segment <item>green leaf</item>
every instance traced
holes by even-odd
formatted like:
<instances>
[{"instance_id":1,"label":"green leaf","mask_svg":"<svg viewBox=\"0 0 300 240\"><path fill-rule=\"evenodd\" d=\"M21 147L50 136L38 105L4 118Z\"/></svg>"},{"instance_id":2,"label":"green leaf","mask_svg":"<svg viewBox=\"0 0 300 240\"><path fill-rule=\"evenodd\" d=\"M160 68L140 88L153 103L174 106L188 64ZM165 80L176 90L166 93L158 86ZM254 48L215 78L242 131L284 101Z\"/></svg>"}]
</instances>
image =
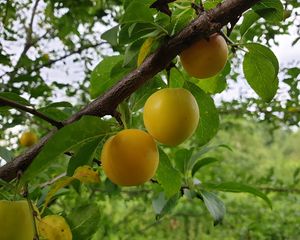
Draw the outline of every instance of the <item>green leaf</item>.
<instances>
[{"instance_id":1,"label":"green leaf","mask_svg":"<svg viewBox=\"0 0 300 240\"><path fill-rule=\"evenodd\" d=\"M8 56L1 54L1 51L0 54L0 64L9 66L10 64L11 66L10 58Z\"/></svg>"},{"instance_id":2,"label":"green leaf","mask_svg":"<svg viewBox=\"0 0 300 240\"><path fill-rule=\"evenodd\" d=\"M87 184L99 184L100 182L100 178L98 170L94 170L91 166L87 165L83 165L85 166L80 166L74 170L73 178L78 180L82 183Z\"/></svg>"},{"instance_id":3,"label":"green leaf","mask_svg":"<svg viewBox=\"0 0 300 240\"><path fill-rule=\"evenodd\" d=\"M40 83L37 87L33 88L30 89L30 91L31 97L36 98L43 96L49 96L52 91L52 90L47 84L43 82L44 83Z\"/></svg>"},{"instance_id":4,"label":"green leaf","mask_svg":"<svg viewBox=\"0 0 300 240\"><path fill-rule=\"evenodd\" d=\"M214 8L220 3L223 1L221 0L206 0L203 4L203 5L206 11L207 10Z\"/></svg>"},{"instance_id":5,"label":"green leaf","mask_svg":"<svg viewBox=\"0 0 300 240\"><path fill-rule=\"evenodd\" d=\"M53 108L61 108L59 107L64 108L71 108L73 107L71 103L63 101L61 102L54 102L46 106L48 108L52 107Z\"/></svg>"},{"instance_id":6,"label":"green leaf","mask_svg":"<svg viewBox=\"0 0 300 240\"><path fill-rule=\"evenodd\" d=\"M123 76L124 76L129 73L132 69L131 70L130 66L125 66L125 60L126 62L125 55L123 59L115 64L111 70L110 74L110 78L115 82L117 82L123 78Z\"/></svg>"},{"instance_id":7,"label":"green leaf","mask_svg":"<svg viewBox=\"0 0 300 240\"><path fill-rule=\"evenodd\" d=\"M133 42L143 37L143 38L147 35L152 33L156 33L156 26L155 26L151 23L136 23L134 24L128 24L122 25L120 30L118 38L120 46L121 45L125 45Z\"/></svg>"},{"instance_id":8,"label":"green leaf","mask_svg":"<svg viewBox=\"0 0 300 240\"><path fill-rule=\"evenodd\" d=\"M57 121L63 121L69 118L70 116L71 115L66 113L66 112L59 109L58 109L51 107L44 107L46 108L41 108L37 110L41 113L42 113L47 116Z\"/></svg>"},{"instance_id":9,"label":"green leaf","mask_svg":"<svg viewBox=\"0 0 300 240\"><path fill-rule=\"evenodd\" d=\"M199 121L198 126L194 135L199 146L206 144L216 135L219 127L219 117L217 109L214 103L213 99L197 86L194 84L190 82L185 82L185 86L194 96L195 97L199 107L200 118Z\"/></svg>"},{"instance_id":10,"label":"green leaf","mask_svg":"<svg viewBox=\"0 0 300 240\"><path fill-rule=\"evenodd\" d=\"M183 87L185 80L185 79L181 72L176 68L171 68L170 72L169 87L172 88L179 88Z\"/></svg>"},{"instance_id":11,"label":"green leaf","mask_svg":"<svg viewBox=\"0 0 300 240\"><path fill-rule=\"evenodd\" d=\"M179 193L175 195L170 198L166 198L165 194L162 191L157 197L153 199L152 204L154 211L156 214L156 218L158 219L162 217L166 214L170 212L176 205L178 200L180 197Z\"/></svg>"},{"instance_id":12,"label":"green leaf","mask_svg":"<svg viewBox=\"0 0 300 240\"><path fill-rule=\"evenodd\" d=\"M194 176L196 172L202 168L203 167L207 165L218 161L218 159L211 157L206 157L208 158L204 158L200 160L193 166L192 171L192 176Z\"/></svg>"},{"instance_id":13,"label":"green leaf","mask_svg":"<svg viewBox=\"0 0 300 240\"><path fill-rule=\"evenodd\" d=\"M64 176L56 181L52 184L50 189L45 198L45 202L43 208L41 212L43 213L44 211L47 207L51 200L57 192L58 191L62 188L63 188L70 184L74 179L73 177Z\"/></svg>"},{"instance_id":14,"label":"green leaf","mask_svg":"<svg viewBox=\"0 0 300 240\"><path fill-rule=\"evenodd\" d=\"M262 192L259 190L251 186L235 182L223 182L225 183L215 184L205 184L205 186L211 189L220 191L229 192L241 193L242 192L249 193L259 197L265 201L272 210L272 204L270 200L267 196L267 195Z\"/></svg>"},{"instance_id":15,"label":"green leaf","mask_svg":"<svg viewBox=\"0 0 300 240\"><path fill-rule=\"evenodd\" d=\"M264 57L271 62L275 70L275 74L277 77L279 70L279 64L278 60L276 56L271 49L263 45L256 43L248 43L244 46L252 53L254 53L262 56L263 57Z\"/></svg>"},{"instance_id":16,"label":"green leaf","mask_svg":"<svg viewBox=\"0 0 300 240\"><path fill-rule=\"evenodd\" d=\"M4 147L0 146L0 159L1 157L4 161L8 162L12 160L13 159L13 155L9 150Z\"/></svg>"},{"instance_id":17,"label":"green leaf","mask_svg":"<svg viewBox=\"0 0 300 240\"><path fill-rule=\"evenodd\" d=\"M111 78L111 71L116 64L121 61L123 61L123 56L111 56L103 59L95 68L92 72L90 82L91 80L90 91L91 98L95 98L102 94L103 93L115 84L119 79L115 78Z\"/></svg>"},{"instance_id":18,"label":"green leaf","mask_svg":"<svg viewBox=\"0 0 300 240\"><path fill-rule=\"evenodd\" d=\"M202 147L200 151L195 152L190 159L188 163L188 170L192 170L194 166L198 161L200 157L201 157L208 152L215 150L221 147L227 149L231 151L233 150L228 146L224 144L220 144L218 145L212 146L208 146Z\"/></svg>"},{"instance_id":19,"label":"green leaf","mask_svg":"<svg viewBox=\"0 0 300 240\"><path fill-rule=\"evenodd\" d=\"M124 56L124 61L122 65L122 67L126 66L131 64L132 65L135 67L136 67L137 58L139 53L140 48L143 42L143 40L142 39L138 39L126 47L125 53Z\"/></svg>"},{"instance_id":20,"label":"green leaf","mask_svg":"<svg viewBox=\"0 0 300 240\"><path fill-rule=\"evenodd\" d=\"M113 46L117 46L118 44L118 34L120 26L118 25L114 27L113 27L102 34L101 37L104 41L105 40Z\"/></svg>"},{"instance_id":21,"label":"green leaf","mask_svg":"<svg viewBox=\"0 0 300 240\"><path fill-rule=\"evenodd\" d=\"M107 194L107 195L111 196L120 194L121 190L121 188L117 185L112 182L107 178L106 179L104 183L105 191Z\"/></svg>"},{"instance_id":22,"label":"green leaf","mask_svg":"<svg viewBox=\"0 0 300 240\"><path fill-rule=\"evenodd\" d=\"M209 212L213 218L214 220L214 225L217 225L222 222L223 219L226 212L226 209L224 204L222 200L220 199L213 193L202 190L201 191L200 193L203 198L203 200Z\"/></svg>"},{"instance_id":23,"label":"green leaf","mask_svg":"<svg viewBox=\"0 0 300 240\"><path fill-rule=\"evenodd\" d=\"M174 168L171 164L169 159L167 155L164 151L160 149L159 153L160 157L160 160L158 168L156 173L156 177L157 181L161 184L167 197L170 197L179 192L181 185L181 176L179 171Z\"/></svg>"},{"instance_id":24,"label":"green leaf","mask_svg":"<svg viewBox=\"0 0 300 240\"><path fill-rule=\"evenodd\" d=\"M118 105L117 110L120 114L120 117L125 129L130 128L131 128L132 124L132 112L130 110L129 105L127 101L124 101Z\"/></svg>"},{"instance_id":25,"label":"green leaf","mask_svg":"<svg viewBox=\"0 0 300 240\"><path fill-rule=\"evenodd\" d=\"M192 155L193 151L192 149L179 149L175 154L175 162L177 169L179 169L181 173L185 174L188 169L188 163Z\"/></svg>"},{"instance_id":26,"label":"green leaf","mask_svg":"<svg viewBox=\"0 0 300 240\"><path fill-rule=\"evenodd\" d=\"M2 92L1 94L0 92L0 97L5 98L9 100L11 100L20 104L28 106L31 105L27 100L19 96L18 94L10 92Z\"/></svg>"},{"instance_id":27,"label":"green leaf","mask_svg":"<svg viewBox=\"0 0 300 240\"><path fill-rule=\"evenodd\" d=\"M155 76L154 79L152 79L147 82L140 88L131 95L130 100L130 107L133 112L135 112L143 107L146 101L154 92L158 90L158 88L165 87L166 84L165 84L159 76Z\"/></svg>"},{"instance_id":28,"label":"green leaf","mask_svg":"<svg viewBox=\"0 0 300 240\"><path fill-rule=\"evenodd\" d=\"M69 150L75 146L99 137L107 135L110 131L110 127L109 123L104 121L97 117L91 116L83 116L80 120L76 122L66 126L57 131L54 135L44 146L41 151L33 161L32 163L25 172L23 176L23 180L28 180L34 177L48 167L52 163L54 163L56 158L60 155Z\"/></svg>"},{"instance_id":29,"label":"green leaf","mask_svg":"<svg viewBox=\"0 0 300 240\"><path fill-rule=\"evenodd\" d=\"M252 10L248 10L243 16L243 21L239 28L241 36L245 36L244 35L250 28L260 17L257 13Z\"/></svg>"},{"instance_id":30,"label":"green leaf","mask_svg":"<svg viewBox=\"0 0 300 240\"><path fill-rule=\"evenodd\" d=\"M168 32L172 33L169 35L173 35L179 32L180 31L192 21L196 16L195 10L191 8L187 8L186 10L179 9L175 9L174 12L173 12L176 17L172 17L171 19L171 23L168 27Z\"/></svg>"},{"instance_id":31,"label":"green leaf","mask_svg":"<svg viewBox=\"0 0 300 240\"><path fill-rule=\"evenodd\" d=\"M101 142L101 140L103 137L101 135L101 137L93 139L92 141L87 142L83 144L80 148L71 158L69 162L67 170L67 174L68 176L72 176L76 168L80 166L87 165L91 165L95 152L98 146Z\"/></svg>"},{"instance_id":32,"label":"green leaf","mask_svg":"<svg viewBox=\"0 0 300 240\"><path fill-rule=\"evenodd\" d=\"M150 37L146 39L142 45L139 51L137 63L138 68L141 65L145 59L149 54L151 52L151 48L153 44L153 43L155 40L155 38L151 37Z\"/></svg>"},{"instance_id":33,"label":"green leaf","mask_svg":"<svg viewBox=\"0 0 300 240\"><path fill-rule=\"evenodd\" d=\"M153 22L153 16L155 12L154 10L149 8L149 5L139 0L133 0L126 9L122 19L121 18L121 23L124 24L128 23L149 22Z\"/></svg>"},{"instance_id":34,"label":"green leaf","mask_svg":"<svg viewBox=\"0 0 300 240\"><path fill-rule=\"evenodd\" d=\"M73 235L73 240L80 240L84 239L87 240L91 239L95 232L98 231L101 217L101 214L97 205L90 204L86 204L75 209L72 209L71 213L67 216L68 222L70 225L71 230Z\"/></svg>"},{"instance_id":35,"label":"green leaf","mask_svg":"<svg viewBox=\"0 0 300 240\"><path fill-rule=\"evenodd\" d=\"M243 69L245 77L247 81L251 87L264 101L268 102L272 100L276 93L278 88L278 79L276 75L276 70L274 66L272 61L271 61L261 54L254 52L250 51L245 54L243 65Z\"/></svg>"},{"instance_id":36,"label":"green leaf","mask_svg":"<svg viewBox=\"0 0 300 240\"><path fill-rule=\"evenodd\" d=\"M269 21L279 22L283 20L284 14L284 8L280 0L262 0L253 6L252 9L259 15Z\"/></svg>"},{"instance_id":37,"label":"green leaf","mask_svg":"<svg viewBox=\"0 0 300 240\"><path fill-rule=\"evenodd\" d=\"M225 66L223 70L218 74L212 77L204 79L199 80L198 84L197 82L197 86L198 86L207 93L213 94L222 92L226 88L227 84L226 81L226 76L230 73L231 67L229 61L228 61Z\"/></svg>"}]
</instances>

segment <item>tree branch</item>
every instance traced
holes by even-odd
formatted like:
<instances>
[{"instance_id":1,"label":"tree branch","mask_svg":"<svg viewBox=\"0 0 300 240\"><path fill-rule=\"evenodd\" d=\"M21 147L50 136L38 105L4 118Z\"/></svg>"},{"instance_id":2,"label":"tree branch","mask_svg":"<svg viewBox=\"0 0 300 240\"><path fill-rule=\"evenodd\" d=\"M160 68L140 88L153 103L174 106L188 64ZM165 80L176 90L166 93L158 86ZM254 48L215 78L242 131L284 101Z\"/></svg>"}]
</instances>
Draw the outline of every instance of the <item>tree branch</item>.
<instances>
[{"instance_id":1,"label":"tree branch","mask_svg":"<svg viewBox=\"0 0 300 240\"><path fill-rule=\"evenodd\" d=\"M37 8L38 4L40 0L36 0L34 4L28 27L26 29L27 31L26 35L26 39L24 47L14 67L14 69L10 72L8 74L10 80L14 78L16 74L20 64L22 57L26 55L26 54L33 44L32 39L33 27L33 23ZM5 72L5 74L0 77L2 77L7 74Z\"/></svg>"},{"instance_id":2,"label":"tree branch","mask_svg":"<svg viewBox=\"0 0 300 240\"><path fill-rule=\"evenodd\" d=\"M109 115L113 114L116 108L122 101L128 97L140 87L169 65L172 60L183 50L199 39L207 37L213 33L220 31L222 27L240 15L260 0L227 0L210 11L203 13L180 32L164 44L146 59L140 67L134 70L126 76L114 86L102 95L65 121L64 125L70 124L78 120L84 115L92 115L101 117L105 115ZM0 178L7 181L14 179L19 169L25 170L30 164L40 151L45 143L50 139L57 130L54 129L38 143L12 161L9 162L0 168Z\"/></svg>"},{"instance_id":3,"label":"tree branch","mask_svg":"<svg viewBox=\"0 0 300 240\"><path fill-rule=\"evenodd\" d=\"M37 110L28 107L18 103L11 100L0 97L0 106L9 106L14 108L20 110L27 112L40 118L48 122L52 125L58 128L64 127L62 126L64 125L60 122L50 118L42 113L37 111Z\"/></svg>"},{"instance_id":4,"label":"tree branch","mask_svg":"<svg viewBox=\"0 0 300 240\"><path fill-rule=\"evenodd\" d=\"M30 73L35 72L45 67L48 67L55 63L63 60L75 54L79 54L85 50L86 50L90 48L95 48L106 43L107 42L102 42L98 43L89 45L83 46L76 50L67 54L56 59L51 60L41 65L34 68L27 73L28 74L32 74Z\"/></svg>"}]
</instances>

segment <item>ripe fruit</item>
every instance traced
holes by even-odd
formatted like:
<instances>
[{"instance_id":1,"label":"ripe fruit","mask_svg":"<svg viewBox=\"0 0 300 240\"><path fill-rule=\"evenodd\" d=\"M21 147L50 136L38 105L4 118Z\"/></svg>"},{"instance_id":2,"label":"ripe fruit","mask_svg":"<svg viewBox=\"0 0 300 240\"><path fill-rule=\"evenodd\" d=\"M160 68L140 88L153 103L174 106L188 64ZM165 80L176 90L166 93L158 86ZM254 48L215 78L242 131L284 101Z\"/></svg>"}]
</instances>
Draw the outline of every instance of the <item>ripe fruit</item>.
<instances>
[{"instance_id":1,"label":"ripe fruit","mask_svg":"<svg viewBox=\"0 0 300 240\"><path fill-rule=\"evenodd\" d=\"M65 219L61 216L55 215L49 215L47 216L46 216L38 222L39 236L40 236L44 239L51 240L72 240L72 233L68 224Z\"/></svg>"},{"instance_id":2,"label":"ripe fruit","mask_svg":"<svg viewBox=\"0 0 300 240\"><path fill-rule=\"evenodd\" d=\"M29 132L25 132L21 135L20 140L20 145L23 146L27 147L31 146L37 142L38 140L38 139L35 133Z\"/></svg>"},{"instance_id":3,"label":"ripe fruit","mask_svg":"<svg viewBox=\"0 0 300 240\"><path fill-rule=\"evenodd\" d=\"M149 97L146 102L144 108L144 123L147 130L155 139L164 144L172 146L175 146L181 143L193 134L197 127L199 120L199 110L198 105L193 95L188 90L181 88L166 88L156 92Z\"/></svg>"},{"instance_id":4,"label":"ripe fruit","mask_svg":"<svg viewBox=\"0 0 300 240\"><path fill-rule=\"evenodd\" d=\"M1 200L0 203L0 240L32 240L34 235L33 226L33 217L27 202L26 200L17 201L13 201Z\"/></svg>"},{"instance_id":5,"label":"ripe fruit","mask_svg":"<svg viewBox=\"0 0 300 240\"><path fill-rule=\"evenodd\" d=\"M142 184L151 179L154 175L158 166L159 160L159 156L156 144L153 138L146 132L136 129L127 129L121 131L107 140L102 150L101 156L102 166L107 177L116 184L123 186L133 186Z\"/></svg>"},{"instance_id":6,"label":"ripe fruit","mask_svg":"<svg viewBox=\"0 0 300 240\"><path fill-rule=\"evenodd\" d=\"M189 75L198 78L208 78L213 76L220 72L224 68L227 61L228 55L228 50L227 45L225 39L221 35L217 34L213 34L207 39L202 39L196 42L188 48L183 51L180 55L181 62L183 67Z\"/></svg>"}]
</instances>

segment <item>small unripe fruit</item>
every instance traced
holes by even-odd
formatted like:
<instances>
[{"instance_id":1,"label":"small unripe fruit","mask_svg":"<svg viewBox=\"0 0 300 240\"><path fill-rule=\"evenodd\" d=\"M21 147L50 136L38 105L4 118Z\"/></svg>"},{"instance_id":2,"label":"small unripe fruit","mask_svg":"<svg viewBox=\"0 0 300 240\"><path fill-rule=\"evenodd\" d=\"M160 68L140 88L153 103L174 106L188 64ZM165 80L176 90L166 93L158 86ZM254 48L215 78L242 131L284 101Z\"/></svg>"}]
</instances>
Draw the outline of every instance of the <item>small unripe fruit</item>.
<instances>
[{"instance_id":1,"label":"small unripe fruit","mask_svg":"<svg viewBox=\"0 0 300 240\"><path fill-rule=\"evenodd\" d=\"M221 35L217 34L213 34L207 39L202 39L196 42L186 49L180 54L180 59L183 67L190 76L202 79L203 78L208 78L213 76L219 73L225 66L227 61L228 55L228 50L227 45L225 39Z\"/></svg>"},{"instance_id":2,"label":"small unripe fruit","mask_svg":"<svg viewBox=\"0 0 300 240\"><path fill-rule=\"evenodd\" d=\"M107 140L102 149L101 158L103 169L107 177L115 184L123 186L133 186L142 184L151 179L154 175L158 166L159 160L159 156L156 144L153 138L147 133L141 130L135 129L126 129L121 131Z\"/></svg>"}]
</instances>

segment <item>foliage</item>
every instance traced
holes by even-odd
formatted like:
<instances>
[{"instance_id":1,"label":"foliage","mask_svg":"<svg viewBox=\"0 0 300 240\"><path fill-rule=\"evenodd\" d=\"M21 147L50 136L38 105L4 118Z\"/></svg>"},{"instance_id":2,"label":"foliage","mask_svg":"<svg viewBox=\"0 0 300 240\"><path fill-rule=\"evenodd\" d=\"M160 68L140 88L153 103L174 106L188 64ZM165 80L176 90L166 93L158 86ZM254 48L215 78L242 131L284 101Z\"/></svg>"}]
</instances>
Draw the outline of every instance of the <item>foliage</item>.
<instances>
[{"instance_id":1,"label":"foliage","mask_svg":"<svg viewBox=\"0 0 300 240\"><path fill-rule=\"evenodd\" d=\"M270 48L271 44L277 44L276 36L289 33L289 26L295 26L300 31L296 23L298 1L263 0L244 13L240 21L222 29L231 51L228 63L222 72L212 78L201 80L189 77L176 57L167 69L158 74L119 105L117 109L121 116L107 116L100 119L96 116L84 116L79 120L60 129L51 130L52 138L48 141L20 179L16 179L9 183L1 182L1 199L12 199L24 183L29 183L29 198L41 207L45 205L44 215L59 214L65 216L71 227L74 239L125 239L140 239L141 234L146 239L238 239L296 239L299 235L299 224L292 215L300 207L295 204L300 197L291 194L298 191L300 171L297 165L299 134L289 133L291 126L299 126L300 118L299 92L300 68L294 65L283 68ZM8 162L26 150L17 144L19 132L26 129L37 133L41 138L53 127L35 114L30 117L27 108L31 109L59 123L66 120L93 99L100 97L123 77L145 62L147 57L198 16L189 1L176 1L168 4L168 10L160 11L151 7L155 0L112 0L64 1L60 0L12 1L0 1L1 12L0 17L0 115L0 158ZM142 109L146 100L154 91L165 87L186 88L194 95L199 106L200 120L194 136L179 146L171 148L160 144L160 163L156 176L143 186L124 188L117 187L105 177L99 163L100 152L106 139L124 127L144 129L142 118ZM244 78L257 95L250 98L242 96L240 101L234 100L216 102L215 93L226 93L228 79L238 82ZM100 169L101 183L97 184L82 184L74 180L78 167L88 165ZM62 78L53 79L48 77L48 71L61 67L67 72L70 62L76 69L79 63L82 77L74 82L67 82ZM203 2L205 10L216 7L221 1L208 0ZM12 43L24 46L12 53L7 46ZM282 101L281 85L288 86L287 97ZM253 124L231 114L255 119ZM212 224L224 224L212 229ZM223 192L235 192L240 194L235 195ZM288 128L284 130L274 130L280 127ZM292 44L299 44L297 37ZM273 204L274 214L269 211ZM256 123L266 121L269 125ZM171 16L164 14L170 10ZM12 101L14 105L5 104Z\"/></svg>"}]
</instances>

